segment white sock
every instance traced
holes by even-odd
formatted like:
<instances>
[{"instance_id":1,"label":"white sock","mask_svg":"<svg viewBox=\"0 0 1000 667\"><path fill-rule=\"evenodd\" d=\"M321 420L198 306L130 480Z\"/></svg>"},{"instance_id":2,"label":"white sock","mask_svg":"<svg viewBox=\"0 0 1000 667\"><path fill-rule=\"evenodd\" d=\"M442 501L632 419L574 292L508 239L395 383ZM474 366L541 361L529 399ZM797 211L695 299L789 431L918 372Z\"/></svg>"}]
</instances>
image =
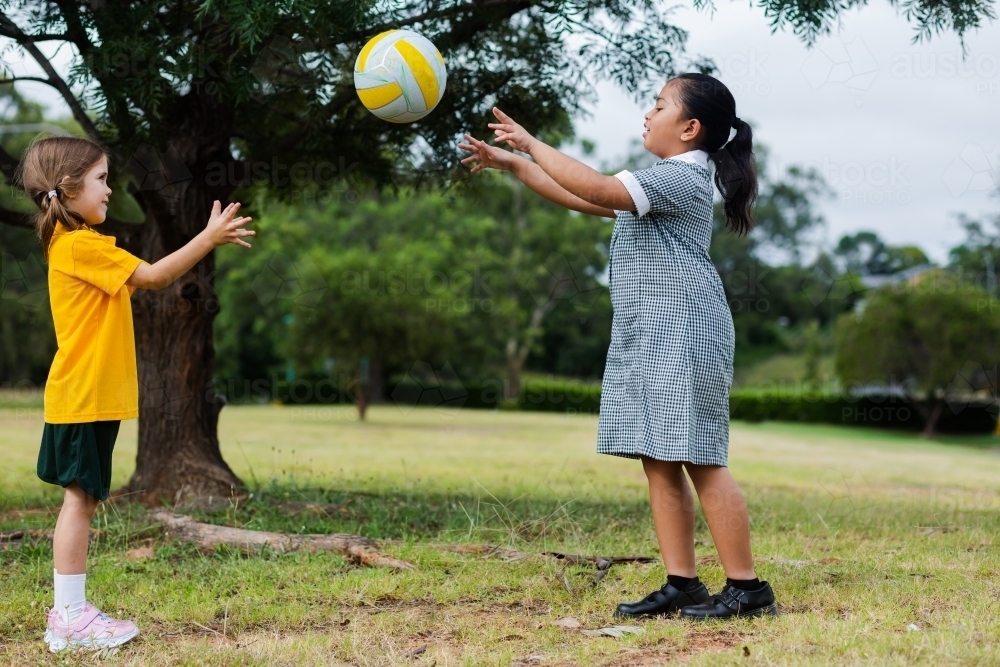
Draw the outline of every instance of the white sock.
<instances>
[{"instance_id":1,"label":"white sock","mask_svg":"<svg viewBox=\"0 0 1000 667\"><path fill-rule=\"evenodd\" d=\"M59 611L64 622L71 625L81 617L86 603L85 585L86 579L86 574L72 575L61 575L54 569L54 578L55 609Z\"/></svg>"}]
</instances>

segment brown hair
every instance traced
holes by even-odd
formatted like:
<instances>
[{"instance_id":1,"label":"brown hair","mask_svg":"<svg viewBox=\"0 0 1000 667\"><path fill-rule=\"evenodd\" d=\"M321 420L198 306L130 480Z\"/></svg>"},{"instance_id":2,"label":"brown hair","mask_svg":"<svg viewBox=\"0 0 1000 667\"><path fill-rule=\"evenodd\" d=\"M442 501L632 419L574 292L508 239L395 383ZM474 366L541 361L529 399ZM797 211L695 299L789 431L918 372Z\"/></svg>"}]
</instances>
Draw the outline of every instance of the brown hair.
<instances>
[{"instance_id":1,"label":"brown hair","mask_svg":"<svg viewBox=\"0 0 1000 667\"><path fill-rule=\"evenodd\" d=\"M35 139L26 151L19 167L17 180L31 199L40 208L35 220L36 233L42 246L43 255L47 261L49 247L57 222L61 221L69 228L75 230L86 224L82 216L66 207L66 198L76 196L81 190L86 173L107 154L101 146L87 139L61 136ZM55 196L49 197L49 191L55 191Z\"/></svg>"}]
</instances>

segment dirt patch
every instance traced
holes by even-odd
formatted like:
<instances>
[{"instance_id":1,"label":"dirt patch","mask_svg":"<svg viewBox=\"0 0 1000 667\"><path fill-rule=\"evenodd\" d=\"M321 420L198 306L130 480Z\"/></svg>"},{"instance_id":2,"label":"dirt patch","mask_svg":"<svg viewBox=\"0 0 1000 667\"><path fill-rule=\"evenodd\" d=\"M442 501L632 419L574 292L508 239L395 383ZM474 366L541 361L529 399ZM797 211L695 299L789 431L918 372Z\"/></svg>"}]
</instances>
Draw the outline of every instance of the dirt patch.
<instances>
[{"instance_id":1,"label":"dirt patch","mask_svg":"<svg viewBox=\"0 0 1000 667\"><path fill-rule=\"evenodd\" d=\"M678 660L682 661L696 654L707 652L720 652L747 645L747 637L734 631L693 626L687 630L684 645L673 645L667 640L661 640L657 645L646 648L624 648L622 654L603 664L607 667L651 667L663 665Z\"/></svg>"},{"instance_id":2,"label":"dirt patch","mask_svg":"<svg viewBox=\"0 0 1000 667\"><path fill-rule=\"evenodd\" d=\"M351 664L378 667L400 664L431 665L491 662L490 657L514 649L513 666L539 665L569 667L581 664L580 659L566 660L566 649L571 645L586 644L598 650L582 663L615 667L652 667L684 660L696 654L737 650L748 643L749 635L728 629L685 625L683 634L643 646L628 645L612 638L587 638L572 630L563 630L553 644L549 622L542 623L508 608L484 609L458 604L443 605L425 599L404 603L395 600L388 609L382 599L379 607L342 607L331 610L329 621L286 627L264 624L253 626L227 624L225 619L151 624L143 627L142 639L122 649L118 658L123 666L174 664L195 657L231 662L256 661L271 664L331 664ZM401 614L400 618L378 620L386 612ZM41 642L30 653L44 653Z\"/></svg>"}]
</instances>

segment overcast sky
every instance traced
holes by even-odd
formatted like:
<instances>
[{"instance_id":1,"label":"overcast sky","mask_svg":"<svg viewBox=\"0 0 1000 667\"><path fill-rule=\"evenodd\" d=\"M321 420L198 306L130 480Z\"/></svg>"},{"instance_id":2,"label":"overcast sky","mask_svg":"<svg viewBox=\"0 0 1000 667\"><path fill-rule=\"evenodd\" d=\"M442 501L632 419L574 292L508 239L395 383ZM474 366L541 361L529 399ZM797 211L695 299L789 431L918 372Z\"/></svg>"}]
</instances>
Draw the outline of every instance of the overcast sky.
<instances>
[{"instance_id":1,"label":"overcast sky","mask_svg":"<svg viewBox=\"0 0 1000 667\"><path fill-rule=\"evenodd\" d=\"M794 164L817 167L837 194L821 206L829 225L815 242L831 246L842 234L871 229L893 244L918 244L936 261L945 261L948 249L961 241L962 232L951 213L962 211L974 216L1000 211L1000 199L989 196L1000 180L1000 23L993 23L966 38L968 54L963 63L959 39L949 34L913 46L913 28L884 1L846 13L836 34L821 38L812 50L790 32L771 33L762 11L743 3L720 1L714 15L682 6L675 12L676 24L689 31L689 53L712 57L736 98L738 115L754 125L758 140L772 149L772 174ZM642 117L653 101L638 104L611 83L598 86L599 101L590 117L578 121L578 136L596 141L595 164L622 157L632 138L641 138ZM20 84L22 93L50 105L49 114L69 113L49 88L38 84ZM68 62L67 52L56 58L57 65Z\"/></svg>"},{"instance_id":2,"label":"overcast sky","mask_svg":"<svg viewBox=\"0 0 1000 667\"><path fill-rule=\"evenodd\" d=\"M995 22L966 38L968 54L963 64L959 39L949 34L913 46L913 28L885 2L846 13L836 34L821 38L811 50L790 31L772 34L762 11L742 2L719 2L714 16L687 7L676 11L676 24L689 31L689 53L710 56L720 68L721 77L736 97L738 115L754 125L758 140L772 149L773 171L795 164L817 167L837 194L821 206L829 225L816 243L834 244L842 234L871 229L893 244L917 244L936 261L946 260L948 249L963 240L962 230L950 213L961 211L974 215L1000 211L1000 199L987 195L1000 181L1000 23ZM641 137L642 117L653 101L638 105L612 84L602 84L593 117L578 122L578 135L596 141L598 158L611 161L625 152L630 138Z\"/></svg>"}]
</instances>

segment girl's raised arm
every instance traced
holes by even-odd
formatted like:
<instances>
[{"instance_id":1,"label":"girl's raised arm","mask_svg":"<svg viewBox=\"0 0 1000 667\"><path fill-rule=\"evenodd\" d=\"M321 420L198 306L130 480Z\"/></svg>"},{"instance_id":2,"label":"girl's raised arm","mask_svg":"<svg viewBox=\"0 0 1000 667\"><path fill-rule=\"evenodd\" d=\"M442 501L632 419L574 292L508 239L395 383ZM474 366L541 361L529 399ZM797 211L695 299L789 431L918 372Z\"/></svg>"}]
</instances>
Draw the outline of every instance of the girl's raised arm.
<instances>
[{"instance_id":1,"label":"girl's raised arm","mask_svg":"<svg viewBox=\"0 0 1000 667\"><path fill-rule=\"evenodd\" d=\"M251 221L250 217L233 218L241 205L233 202L220 212L220 202L215 200L210 219L205 229L184 246L151 265L144 262L139 265L126 282L130 286L147 289L163 289L172 283L189 270L215 247L229 243L233 243L249 248L250 244L242 240L245 236L254 236L255 232L241 228L244 224Z\"/></svg>"},{"instance_id":2,"label":"girl's raised arm","mask_svg":"<svg viewBox=\"0 0 1000 667\"><path fill-rule=\"evenodd\" d=\"M636 207L625 185L617 177L605 175L536 139L499 109L494 106L493 113L501 122L488 124L494 129L497 142L505 141L512 148L530 155L536 164L560 186L570 193L590 203L601 207L636 212Z\"/></svg>"},{"instance_id":3,"label":"girl's raised arm","mask_svg":"<svg viewBox=\"0 0 1000 667\"><path fill-rule=\"evenodd\" d=\"M460 148L473 154L460 161L464 164L475 162L470 173L475 173L483 169L490 168L509 171L522 182L538 194L566 208L588 214L611 218L615 217L615 210L593 204L572 194L557 183L536 164L512 153L494 146L490 146L466 133L467 143L459 144Z\"/></svg>"}]
</instances>

